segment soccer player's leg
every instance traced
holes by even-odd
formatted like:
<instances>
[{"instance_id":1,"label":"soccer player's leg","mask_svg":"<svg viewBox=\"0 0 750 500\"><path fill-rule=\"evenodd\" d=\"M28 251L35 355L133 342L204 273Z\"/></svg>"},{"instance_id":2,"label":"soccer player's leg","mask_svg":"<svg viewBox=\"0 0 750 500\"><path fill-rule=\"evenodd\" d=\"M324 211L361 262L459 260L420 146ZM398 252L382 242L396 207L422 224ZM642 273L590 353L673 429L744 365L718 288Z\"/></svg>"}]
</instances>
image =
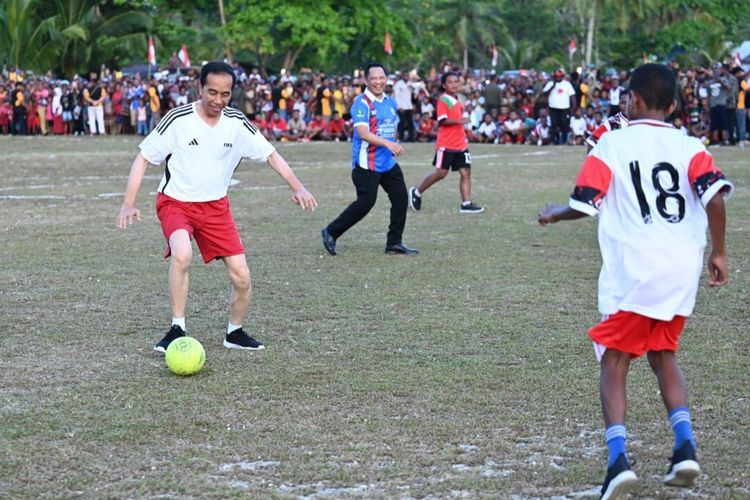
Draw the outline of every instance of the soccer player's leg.
<instances>
[{"instance_id":1,"label":"soccer player's leg","mask_svg":"<svg viewBox=\"0 0 750 500\"><path fill-rule=\"evenodd\" d=\"M449 171L451 153L446 153L443 149L439 149L436 153L433 159L433 165L436 168L425 176L418 186L409 188L409 205L413 210L417 211L421 210L422 195L428 188L446 177Z\"/></svg>"}]
</instances>

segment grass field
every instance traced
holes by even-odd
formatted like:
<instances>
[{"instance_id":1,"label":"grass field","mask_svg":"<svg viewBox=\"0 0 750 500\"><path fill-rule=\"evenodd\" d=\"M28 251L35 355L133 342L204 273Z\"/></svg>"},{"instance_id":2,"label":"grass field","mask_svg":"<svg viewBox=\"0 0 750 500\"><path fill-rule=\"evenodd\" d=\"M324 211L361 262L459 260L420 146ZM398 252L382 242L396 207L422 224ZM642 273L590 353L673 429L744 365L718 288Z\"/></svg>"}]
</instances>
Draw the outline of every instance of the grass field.
<instances>
[{"instance_id":1,"label":"grass field","mask_svg":"<svg viewBox=\"0 0 750 500\"><path fill-rule=\"evenodd\" d=\"M304 213L289 201L289 190L269 167L244 161L229 194L253 272L254 301L247 327L268 349L253 353L225 350L221 343L227 319L228 279L221 263L204 266L196 252L192 269L187 332L202 342L208 357L203 372L183 379L172 374L151 348L170 326L163 238L152 205L161 167L150 168L138 199L144 220L125 231L116 230L115 221L137 138L0 138L2 180L0 188L0 498L351 498L595 498L605 472L606 452L598 399L598 368L585 330L597 322L596 289L599 262L595 219L538 227L535 213L548 201L565 203L584 153L580 148L473 146L474 199L488 210L482 215L459 215L456 173L426 193L422 212L408 215L405 243L421 249L418 257L383 255L389 203L383 192L373 212L338 241L339 255L331 258L322 248L319 231L353 199L347 144L280 145L280 150L321 205L315 213ZM654 379L644 359L634 363L629 381L628 443L640 481L633 495L640 498L750 498L750 338L748 332L750 277L750 151L718 147L714 156L737 187L728 209L729 287L708 289L705 273L696 309L685 330L679 357L688 382L703 474L694 490L667 489L660 483L671 453L672 436ZM401 164L410 185L431 169L431 145L408 145Z\"/></svg>"}]
</instances>

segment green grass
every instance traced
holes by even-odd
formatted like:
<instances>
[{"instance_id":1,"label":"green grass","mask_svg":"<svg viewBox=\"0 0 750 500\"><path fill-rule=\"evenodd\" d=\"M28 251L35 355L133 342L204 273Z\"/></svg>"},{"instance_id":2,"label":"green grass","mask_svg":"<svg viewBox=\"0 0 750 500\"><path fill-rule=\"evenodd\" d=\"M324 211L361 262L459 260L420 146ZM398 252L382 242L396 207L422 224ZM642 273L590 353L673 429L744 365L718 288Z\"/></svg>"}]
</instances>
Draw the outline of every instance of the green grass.
<instances>
[{"instance_id":1,"label":"green grass","mask_svg":"<svg viewBox=\"0 0 750 500\"><path fill-rule=\"evenodd\" d=\"M253 497L556 497L595 496L604 474L606 454L598 398L598 368L585 330L597 322L596 293L599 258L594 219L540 228L534 218L546 201L565 202L584 154L582 149L472 146L474 199L488 210L480 216L459 215L456 173L426 193L422 212L408 215L405 242L422 251L416 258L383 255L389 204L383 192L373 212L338 241L339 256L325 254L318 231L353 199L347 144L280 145L280 151L321 204L315 213L304 213L289 201L289 191L270 167L244 162L229 193L253 273L254 303L247 326L268 348L259 354L225 350L220 343L227 319L229 284L223 264L203 265L196 251L191 272L188 331L206 347L207 365L196 377L173 376L151 349L169 324L164 241L152 206L161 168L151 167L138 198L144 221L122 232L114 226L137 140L133 138L1 138L3 182L0 186L0 498ZM738 189L729 204L728 240L731 283L712 290L703 281L695 313L686 326L679 356L688 384L703 473L692 493L661 487L660 478L668 464L672 438L653 375L641 359L633 365L629 382L629 452L637 458L637 497L749 498L750 476L750 362L748 357L750 172L747 153L736 148L718 148L713 154ZM431 145L408 145L401 164L410 185L430 171Z\"/></svg>"}]
</instances>

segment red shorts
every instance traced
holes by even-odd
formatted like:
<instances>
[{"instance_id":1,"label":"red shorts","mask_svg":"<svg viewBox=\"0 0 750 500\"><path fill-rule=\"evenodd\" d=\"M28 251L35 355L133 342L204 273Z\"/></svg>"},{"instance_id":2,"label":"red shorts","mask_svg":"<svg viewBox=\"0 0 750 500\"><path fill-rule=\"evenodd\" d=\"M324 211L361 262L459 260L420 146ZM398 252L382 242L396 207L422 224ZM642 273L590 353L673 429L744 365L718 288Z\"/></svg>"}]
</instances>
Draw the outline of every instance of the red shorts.
<instances>
[{"instance_id":1,"label":"red shorts","mask_svg":"<svg viewBox=\"0 0 750 500\"><path fill-rule=\"evenodd\" d=\"M176 230L185 229L195 240L205 263L218 258L241 254L245 251L236 225L230 211L229 201L226 196L218 200L206 202L183 202L158 192L156 204L157 215L161 223L164 236L168 239ZM163 257L170 257L170 248L168 243Z\"/></svg>"},{"instance_id":2,"label":"red shorts","mask_svg":"<svg viewBox=\"0 0 750 500\"><path fill-rule=\"evenodd\" d=\"M641 356L649 351L677 351L678 342L686 320L686 316L676 316L670 321L664 321L651 318L630 311L618 311L617 313L610 315L600 323L589 330L588 334L591 340L604 347L631 354L635 357Z\"/></svg>"}]
</instances>

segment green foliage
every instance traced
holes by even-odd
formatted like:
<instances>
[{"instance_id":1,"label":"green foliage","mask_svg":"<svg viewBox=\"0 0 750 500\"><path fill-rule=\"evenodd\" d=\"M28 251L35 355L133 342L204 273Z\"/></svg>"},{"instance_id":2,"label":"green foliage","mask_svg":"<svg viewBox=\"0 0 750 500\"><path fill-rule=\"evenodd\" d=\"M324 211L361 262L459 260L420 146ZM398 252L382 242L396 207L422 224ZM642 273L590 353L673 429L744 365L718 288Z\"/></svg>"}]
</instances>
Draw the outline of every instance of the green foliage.
<instances>
[{"instance_id":1,"label":"green foliage","mask_svg":"<svg viewBox=\"0 0 750 500\"><path fill-rule=\"evenodd\" d=\"M727 47L750 37L750 11L742 0L525 0L487 0L463 3L446 0L374 0L370 2L322 0L313 4L299 0L224 0L226 25L222 27L216 0L7 0L0 4L0 62L40 72L50 69L62 74L81 72L105 64L114 67L145 62L147 35L156 39L158 61L162 63L185 43L193 61L216 59L230 53L235 59L277 71L283 67L293 72L304 66L331 72L348 72L370 60L379 60L394 69L437 67L445 59L461 66L490 68L492 44L496 44L499 54L499 70L534 66L546 69L568 63L567 44L571 36L579 42L574 66L583 61L588 28L593 25L592 62L600 66L630 66L639 62L644 52L662 58L676 45L681 45L696 57L713 61L725 55ZM389 32L394 54L384 54L384 33Z\"/></svg>"}]
</instances>

